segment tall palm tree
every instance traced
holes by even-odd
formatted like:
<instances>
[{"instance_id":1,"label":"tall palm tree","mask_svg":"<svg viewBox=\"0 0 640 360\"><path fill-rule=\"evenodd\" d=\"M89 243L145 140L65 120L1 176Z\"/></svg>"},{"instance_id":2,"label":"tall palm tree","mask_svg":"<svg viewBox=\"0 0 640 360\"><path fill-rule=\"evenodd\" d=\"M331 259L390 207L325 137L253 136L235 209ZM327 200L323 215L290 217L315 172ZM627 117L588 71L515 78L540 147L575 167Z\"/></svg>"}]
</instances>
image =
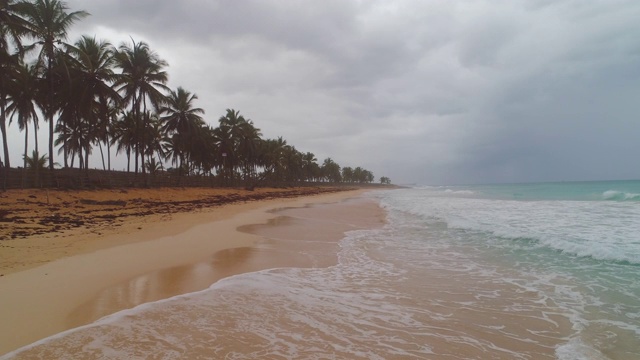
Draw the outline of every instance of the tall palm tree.
<instances>
[{"instance_id":1,"label":"tall palm tree","mask_svg":"<svg viewBox=\"0 0 640 360\"><path fill-rule=\"evenodd\" d=\"M166 136L172 138L174 155L180 159L180 170L184 164L185 160L185 153L190 148L186 145L197 140L198 131L205 125L203 118L199 115L204 113L203 109L194 107L194 101L198 98L196 94L192 94L181 87L174 91L170 91L166 99L165 105L161 107L160 113L165 115L160 118L162 125L162 130ZM173 137L174 133L180 136Z\"/></svg>"},{"instance_id":2,"label":"tall palm tree","mask_svg":"<svg viewBox=\"0 0 640 360\"><path fill-rule=\"evenodd\" d=\"M256 168L258 164L258 156L257 152L260 144L262 135L259 129L254 127L252 120L246 120L238 126L239 130L237 142L237 150L240 156L240 160L244 175L244 179L247 186L252 189L254 185L250 185L249 182L252 182L256 174Z\"/></svg>"},{"instance_id":3,"label":"tall palm tree","mask_svg":"<svg viewBox=\"0 0 640 360\"><path fill-rule=\"evenodd\" d=\"M99 118L97 126L95 128L95 134L94 138L99 146L103 164L103 169L112 170L111 165L111 145L115 143L115 136L116 126L121 109L118 107L116 102L108 101L106 105L106 109L104 115ZM105 168L104 159L104 155L102 147L104 143L107 154L107 163Z\"/></svg>"},{"instance_id":4,"label":"tall palm tree","mask_svg":"<svg viewBox=\"0 0 640 360\"><path fill-rule=\"evenodd\" d=\"M10 167L10 160L7 140L6 123L7 87L16 69L20 64L23 47L22 48L21 38L27 31L26 23L21 16L24 12L26 7L25 3L12 0L0 0L0 131L2 135L4 160L7 167ZM3 189L4 187L4 178L3 180Z\"/></svg>"},{"instance_id":5,"label":"tall palm tree","mask_svg":"<svg viewBox=\"0 0 640 360\"><path fill-rule=\"evenodd\" d=\"M220 141L220 145L225 146L221 151L226 155L223 160L229 176L242 166L244 170L248 169L248 164L252 161L247 157L252 157L256 146L255 142L260 136L259 130L254 128L253 124L250 120L246 120L237 110L231 109L227 109L226 114L219 119L219 126L218 137L227 141Z\"/></svg>"},{"instance_id":6,"label":"tall palm tree","mask_svg":"<svg viewBox=\"0 0 640 360\"><path fill-rule=\"evenodd\" d=\"M227 183L231 178L235 161L234 160L234 145L230 126L221 125L213 129L213 136L216 147L216 153L215 155L218 172L222 175Z\"/></svg>"},{"instance_id":7,"label":"tall palm tree","mask_svg":"<svg viewBox=\"0 0 640 360\"><path fill-rule=\"evenodd\" d=\"M276 139L269 139L261 141L258 160L259 160L259 164L263 169L263 177L271 179L273 181L280 181L284 179L285 163L285 154L286 150L289 146L286 141L281 136Z\"/></svg>"},{"instance_id":8,"label":"tall palm tree","mask_svg":"<svg viewBox=\"0 0 640 360\"><path fill-rule=\"evenodd\" d=\"M213 129L208 125L204 124L194 131L190 137L189 147L187 149L188 156L193 168L199 168L203 174L207 174L211 175L212 170L216 166L217 162L216 156L218 152L216 144L216 137Z\"/></svg>"},{"instance_id":9,"label":"tall palm tree","mask_svg":"<svg viewBox=\"0 0 640 360\"><path fill-rule=\"evenodd\" d=\"M47 83L46 87L48 94L48 98L46 102L45 114L46 118L49 123L49 168L52 170L54 166L53 154L54 138L54 123L53 119L55 110L54 99L54 81L52 75L53 64L59 44L66 40L68 29L75 22L89 15L89 13L83 10L70 12L66 2L58 0L34 0L25 10L24 16L27 21L30 35L35 41L35 45L40 45L40 50L37 63L41 68Z\"/></svg>"},{"instance_id":10,"label":"tall palm tree","mask_svg":"<svg viewBox=\"0 0 640 360\"><path fill-rule=\"evenodd\" d=\"M169 134L175 132L186 134L190 133L204 124L204 119L199 115L204 114L204 110L200 108L195 108L193 102L198 98L196 94L192 94L181 87L178 87L177 91L170 91L166 98L166 104L160 108L160 114L166 114L159 119L162 121L162 130Z\"/></svg>"},{"instance_id":11,"label":"tall palm tree","mask_svg":"<svg viewBox=\"0 0 640 360\"><path fill-rule=\"evenodd\" d=\"M96 40L95 37L82 36L74 45L67 45L67 51L71 57L70 62L72 69L71 73L77 79L70 79L79 92L69 100L79 107L79 113L82 121L86 123L91 131L87 134L89 138L84 141L90 144L97 143L102 153L102 142L105 141L109 152L109 139L108 135L109 123L113 116L114 109L111 105L120 103L121 99L118 93L112 86L117 77L113 70L115 62L114 57L115 50L109 42ZM88 148L85 157L89 154ZM104 156L102 156L104 169Z\"/></svg>"},{"instance_id":12,"label":"tall palm tree","mask_svg":"<svg viewBox=\"0 0 640 360\"><path fill-rule=\"evenodd\" d=\"M143 135L145 138L145 142L147 145L145 155L148 157L145 163L152 160L157 155L159 159L163 159L165 157L163 143L165 142L166 136L162 130L162 123L157 113L152 113L149 110L145 116L150 119L149 124Z\"/></svg>"},{"instance_id":13,"label":"tall palm tree","mask_svg":"<svg viewBox=\"0 0 640 360\"><path fill-rule=\"evenodd\" d=\"M330 182L340 182L341 180L340 166L331 158L326 158L323 163L322 167L323 177Z\"/></svg>"},{"instance_id":14,"label":"tall palm tree","mask_svg":"<svg viewBox=\"0 0 640 360\"><path fill-rule=\"evenodd\" d=\"M138 172L138 156L144 157L145 151L145 144L142 135L142 129L146 129L149 119L145 116L147 109L147 98L154 108L158 109L165 99L163 92L168 90L165 85L168 80L168 73L163 69L169 65L163 60L144 42L136 42L132 40L132 46L123 43L116 54L116 66L123 71L116 83L118 91L122 93L125 103L129 104L137 122L138 131L136 132L139 137L136 143L135 171ZM143 166L142 172L146 171Z\"/></svg>"},{"instance_id":15,"label":"tall palm tree","mask_svg":"<svg viewBox=\"0 0 640 360\"><path fill-rule=\"evenodd\" d=\"M16 116L19 128L25 131L24 152L24 162L23 169L27 169L28 133L29 121L34 123L35 152L38 153L38 139L37 135L38 125L38 116L36 110L36 95L38 88L36 78L35 67L24 64L20 66L14 74L15 77L9 86L8 96L9 104L6 110L10 117L10 122ZM24 177L23 179L23 187L24 185Z\"/></svg>"},{"instance_id":16,"label":"tall palm tree","mask_svg":"<svg viewBox=\"0 0 640 360\"><path fill-rule=\"evenodd\" d=\"M349 167L346 167L342 168L342 178L344 182L350 182L348 183L354 182L354 172L353 168Z\"/></svg>"},{"instance_id":17,"label":"tall palm tree","mask_svg":"<svg viewBox=\"0 0 640 360\"><path fill-rule=\"evenodd\" d=\"M115 123L113 129L113 141L117 143L116 154L120 153L121 151L125 152L127 159L127 172L130 172L131 155L131 151L135 148L136 140L139 136L135 133L138 131L135 115L130 111L126 111Z\"/></svg>"},{"instance_id":18,"label":"tall palm tree","mask_svg":"<svg viewBox=\"0 0 640 360\"><path fill-rule=\"evenodd\" d=\"M314 165L317 166L316 160L317 162L317 160L314 154L310 152L308 152L302 155L302 167L304 180L309 181L314 177Z\"/></svg>"}]
</instances>

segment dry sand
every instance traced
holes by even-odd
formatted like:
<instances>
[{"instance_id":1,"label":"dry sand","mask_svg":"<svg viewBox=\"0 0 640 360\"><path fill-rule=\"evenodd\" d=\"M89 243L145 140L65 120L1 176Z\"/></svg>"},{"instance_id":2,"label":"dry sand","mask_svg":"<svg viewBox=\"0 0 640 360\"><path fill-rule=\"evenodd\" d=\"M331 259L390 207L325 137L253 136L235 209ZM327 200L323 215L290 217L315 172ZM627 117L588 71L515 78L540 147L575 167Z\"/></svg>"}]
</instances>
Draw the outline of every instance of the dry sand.
<instances>
[{"instance_id":1,"label":"dry sand","mask_svg":"<svg viewBox=\"0 0 640 360\"><path fill-rule=\"evenodd\" d=\"M344 188L322 187L305 187L304 188L240 190L236 189L184 188L127 189L87 191L61 191L37 189L0 191L0 276L41 265L56 259L81 253L91 252L107 247L179 233L205 220L191 216L195 213L213 212L215 216L232 216L236 208L219 209L221 205L245 203L260 200L290 198L345 190ZM106 236L114 234L126 234L136 232L136 237L110 237L109 241L102 241ZM178 219L168 227L158 227L157 223ZM185 212L190 216L184 217Z\"/></svg>"},{"instance_id":2,"label":"dry sand","mask_svg":"<svg viewBox=\"0 0 640 360\"><path fill-rule=\"evenodd\" d=\"M278 246L296 246L285 233L273 233L273 227L258 224L284 224L291 234L311 234L335 241L298 244L308 253L335 254L335 243L343 232L356 225L349 223L300 224L285 217L288 208L299 208L311 203L335 202L360 194L363 190L302 197L301 189L250 192L203 189L193 192L185 190L164 189L144 195L133 191L49 193L49 206L56 199L55 211L62 217L82 216L84 223L75 228L54 232L42 231L38 234L1 240L2 275L0 284L0 355L42 338L95 320L100 317L135 305L205 288L217 279L234 274L278 266L324 266L334 262L336 258L317 256L295 260L276 256ZM360 205L357 211L374 223L383 222L384 214L376 205ZM24 193L16 195L38 208L44 207L47 195L45 191L34 194ZM38 216L54 210L34 209L30 219L28 209L17 212L25 225L37 223ZM107 209L119 201L125 201L128 214L122 209ZM334 215L346 217L353 209L344 207ZM307 208L305 217L314 218L314 208ZM93 222L115 213L109 222ZM140 204L139 210L127 209L132 203ZM287 207L278 215L269 210ZM260 197L268 200L245 202ZM308 194L316 194L324 191L315 189ZM72 203L65 195L77 198ZM146 211L160 214L137 214ZM358 226L370 226L365 221ZM264 236L272 236L271 240L264 240ZM9 212L4 218L16 215ZM3 234L11 233L2 227ZM3 201L11 196L6 193ZM176 206L181 212L175 214Z\"/></svg>"}]
</instances>

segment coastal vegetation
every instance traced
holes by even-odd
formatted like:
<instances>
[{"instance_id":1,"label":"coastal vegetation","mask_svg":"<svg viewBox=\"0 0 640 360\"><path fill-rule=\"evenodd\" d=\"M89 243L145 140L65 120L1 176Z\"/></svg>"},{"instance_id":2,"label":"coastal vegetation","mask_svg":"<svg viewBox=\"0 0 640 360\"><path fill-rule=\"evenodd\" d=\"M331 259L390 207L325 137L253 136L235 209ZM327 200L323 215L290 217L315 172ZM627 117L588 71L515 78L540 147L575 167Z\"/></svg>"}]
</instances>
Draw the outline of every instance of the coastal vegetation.
<instances>
[{"instance_id":1,"label":"coastal vegetation","mask_svg":"<svg viewBox=\"0 0 640 360\"><path fill-rule=\"evenodd\" d=\"M356 183L371 183L375 179L373 173L360 167L342 167L329 157L320 162L313 153L300 151L281 137L273 139L264 138L259 128L236 109L227 109L215 127L206 122L204 110L197 105L197 95L181 87L174 89L168 87L168 64L147 43L135 40L115 46L108 41L85 35L75 41L66 42L70 26L90 15L85 11L72 11L63 0L36 0L30 1L0 0L0 126L3 148L2 188L6 188L8 171L11 167L7 130L9 126L17 126L24 134L22 186L56 186L52 175L56 166L56 156L63 169L79 169L84 171L69 172L81 178L89 173L91 159L100 158L102 171L112 171L112 156L126 156L126 173L140 174L141 184L149 185L149 178L160 173L170 173L176 176L203 176L216 178L216 185L242 185L252 188L261 184L291 184L307 182ZM48 138L47 153L40 151L37 135L43 122L47 124ZM30 154L29 132L31 128L34 141ZM388 177L381 177L381 184L391 183ZM30 182L24 179L35 174L35 181Z\"/></svg>"}]
</instances>

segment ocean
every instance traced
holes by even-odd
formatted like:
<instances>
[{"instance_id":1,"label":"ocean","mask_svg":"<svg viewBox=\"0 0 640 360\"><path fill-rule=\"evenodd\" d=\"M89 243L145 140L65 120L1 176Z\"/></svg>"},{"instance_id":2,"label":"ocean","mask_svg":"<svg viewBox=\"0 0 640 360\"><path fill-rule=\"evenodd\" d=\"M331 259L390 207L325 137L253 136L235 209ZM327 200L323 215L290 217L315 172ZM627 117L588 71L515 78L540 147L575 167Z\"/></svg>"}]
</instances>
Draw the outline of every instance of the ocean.
<instances>
[{"instance_id":1,"label":"ocean","mask_svg":"<svg viewBox=\"0 0 640 360\"><path fill-rule=\"evenodd\" d=\"M278 268L237 275L218 281L205 290L147 304L106 317L92 324L48 338L0 358L4 359L61 358L116 359L501 359L640 359L640 181L608 181L462 186L429 186L370 192L363 196L377 200L387 212L387 223L383 228L349 231L339 243L337 266L308 268Z\"/></svg>"}]
</instances>

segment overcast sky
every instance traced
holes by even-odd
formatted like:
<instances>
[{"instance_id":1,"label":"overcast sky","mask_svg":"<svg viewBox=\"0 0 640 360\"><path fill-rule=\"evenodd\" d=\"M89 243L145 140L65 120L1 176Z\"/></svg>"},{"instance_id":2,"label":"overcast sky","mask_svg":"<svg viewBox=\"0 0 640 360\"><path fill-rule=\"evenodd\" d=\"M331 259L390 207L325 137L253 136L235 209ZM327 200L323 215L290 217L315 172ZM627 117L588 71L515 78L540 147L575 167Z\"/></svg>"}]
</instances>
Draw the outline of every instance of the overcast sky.
<instances>
[{"instance_id":1,"label":"overcast sky","mask_svg":"<svg viewBox=\"0 0 640 360\"><path fill-rule=\"evenodd\" d=\"M640 1L586 0L365 1L335 0L282 1L142 0L68 0L72 10L84 9L93 15L73 26L69 41L74 41L82 34L96 35L118 45L123 41L144 41L169 63L170 88L183 87L199 96L198 106L206 110L206 121L215 126L226 108L234 108L253 121L267 139L282 136L300 151L315 153L320 163L327 156L344 166L362 166L397 183L443 184L640 178Z\"/></svg>"}]
</instances>

